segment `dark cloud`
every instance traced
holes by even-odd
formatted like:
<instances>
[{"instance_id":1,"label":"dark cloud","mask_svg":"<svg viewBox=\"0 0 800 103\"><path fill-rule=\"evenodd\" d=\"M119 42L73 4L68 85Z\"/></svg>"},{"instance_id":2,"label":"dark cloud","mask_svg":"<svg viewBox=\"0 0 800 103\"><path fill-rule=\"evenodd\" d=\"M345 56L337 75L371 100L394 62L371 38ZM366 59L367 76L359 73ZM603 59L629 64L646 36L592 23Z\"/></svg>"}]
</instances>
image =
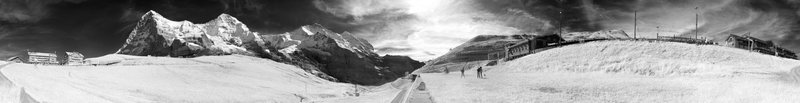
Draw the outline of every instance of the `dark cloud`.
<instances>
[{"instance_id":1,"label":"dark cloud","mask_svg":"<svg viewBox=\"0 0 800 103\"><path fill-rule=\"evenodd\" d=\"M314 7L311 0L67 0L63 1L55 0L1 0L0 5L0 42L0 57L8 57L28 50L45 52L64 51L76 51L81 52L90 57L99 56L115 52L122 44L137 22L142 14L150 10L156 11L172 20L186 20L199 23L206 22L215 18L222 13L231 14L247 24L252 30L264 33L277 33L291 30L303 25L318 23L325 25L330 25L331 29L340 32L347 30L347 24L343 22L349 18L339 18L321 11Z\"/></svg>"},{"instance_id":2,"label":"dark cloud","mask_svg":"<svg viewBox=\"0 0 800 103\"><path fill-rule=\"evenodd\" d=\"M6 6L0 7L3 10L10 10L19 14L31 16L28 18L4 18L2 22L4 26L0 26L5 31L0 31L0 44L4 44L2 56L4 57L28 50L45 52L66 51L79 51L95 56L114 51L113 47L116 47L122 44L117 42L123 40L122 36L126 31L121 29L130 24L125 21L120 21L121 14L128 6L125 1L76 1L20 0L18 1L3 1L6 2L24 2L15 5L25 5L23 6Z\"/></svg>"},{"instance_id":3,"label":"dark cloud","mask_svg":"<svg viewBox=\"0 0 800 103\"><path fill-rule=\"evenodd\" d=\"M633 12L638 11L638 33L647 37L654 33L658 25L664 34L691 36L696 30L704 37L718 39L730 34L740 34L749 33L756 37L774 41L780 45L800 52L800 28L800 9L798 0L0 0L0 57L7 57L12 54L27 50L48 52L55 51L80 51L91 57L115 52L121 45L143 13L153 9L171 20L185 20L200 23L216 18L220 13L228 13L248 25L252 30L265 34L281 33L295 29L302 25L321 24L336 32L350 32L375 44L379 52L392 53L399 52L416 53L411 55L439 56L450 48L477 35L492 34L552 34L560 28L566 31L592 31L618 29L633 32ZM694 29L694 13L700 14L699 29ZM424 9L420 13L419 5L437 7ZM427 2L438 3L427 5Z\"/></svg>"},{"instance_id":4,"label":"dark cloud","mask_svg":"<svg viewBox=\"0 0 800 103\"><path fill-rule=\"evenodd\" d=\"M51 4L62 3L80 3L86 0L0 0L0 21L17 23L20 22L33 22L37 21L43 17L47 16L48 9L46 6Z\"/></svg>"}]
</instances>

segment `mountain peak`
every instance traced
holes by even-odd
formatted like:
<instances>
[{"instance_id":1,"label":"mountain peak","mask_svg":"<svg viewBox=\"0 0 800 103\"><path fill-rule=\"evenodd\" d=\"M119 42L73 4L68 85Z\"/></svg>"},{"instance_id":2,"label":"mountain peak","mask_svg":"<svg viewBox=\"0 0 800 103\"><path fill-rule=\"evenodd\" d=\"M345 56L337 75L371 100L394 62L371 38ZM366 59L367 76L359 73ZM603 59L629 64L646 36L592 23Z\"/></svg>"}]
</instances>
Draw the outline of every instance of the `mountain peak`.
<instances>
[{"instance_id":1,"label":"mountain peak","mask_svg":"<svg viewBox=\"0 0 800 103\"><path fill-rule=\"evenodd\" d=\"M160 14L153 10L151 10L147 12L143 15L142 14L141 20L152 19L162 19L160 18L167 19L165 18Z\"/></svg>"},{"instance_id":2,"label":"mountain peak","mask_svg":"<svg viewBox=\"0 0 800 103\"><path fill-rule=\"evenodd\" d=\"M255 54L241 45L249 45L246 43L257 43L258 37L254 32L249 31L246 26L234 18L226 14L221 15L221 17L206 23L194 23L187 21L175 21L165 18L157 12L151 10L144 14L134 29L131 33L123 46L117 53L121 54L138 55L142 56L146 55L161 56L193 56L208 55L235 54L250 55ZM254 50L261 50L259 49L251 49Z\"/></svg>"}]
</instances>

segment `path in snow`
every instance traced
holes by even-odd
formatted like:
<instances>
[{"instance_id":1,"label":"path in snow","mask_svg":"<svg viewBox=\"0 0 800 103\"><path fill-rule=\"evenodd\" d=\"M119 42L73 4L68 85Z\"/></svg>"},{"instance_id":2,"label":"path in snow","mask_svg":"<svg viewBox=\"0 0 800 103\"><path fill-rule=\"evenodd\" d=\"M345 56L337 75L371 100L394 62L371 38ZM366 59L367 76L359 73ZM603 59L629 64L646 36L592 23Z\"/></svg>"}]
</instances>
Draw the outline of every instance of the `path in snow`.
<instances>
[{"instance_id":1,"label":"path in snow","mask_svg":"<svg viewBox=\"0 0 800 103\"><path fill-rule=\"evenodd\" d=\"M0 102L19 102L20 99L21 89L12 83L4 74L1 70L2 70L7 66L14 63L6 62L2 62L0 61L0 71Z\"/></svg>"},{"instance_id":2,"label":"path in snow","mask_svg":"<svg viewBox=\"0 0 800 103\"><path fill-rule=\"evenodd\" d=\"M395 96L391 103L433 103L433 99L429 92L426 88L425 84L422 79L418 78L417 79L412 81L414 82L408 86L411 86L405 89L404 89Z\"/></svg>"}]
</instances>

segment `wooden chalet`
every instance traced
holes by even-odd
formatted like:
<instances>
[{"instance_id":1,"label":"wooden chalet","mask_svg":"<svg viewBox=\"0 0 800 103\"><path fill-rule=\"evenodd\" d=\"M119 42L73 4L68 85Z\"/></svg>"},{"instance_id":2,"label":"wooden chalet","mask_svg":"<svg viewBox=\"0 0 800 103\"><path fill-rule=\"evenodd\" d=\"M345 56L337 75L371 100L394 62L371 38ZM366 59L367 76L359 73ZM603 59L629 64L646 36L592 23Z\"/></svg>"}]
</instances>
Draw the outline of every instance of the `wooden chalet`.
<instances>
[{"instance_id":1,"label":"wooden chalet","mask_svg":"<svg viewBox=\"0 0 800 103\"><path fill-rule=\"evenodd\" d=\"M28 57L27 63L34 64L59 64L58 60L57 59L58 56L54 53L33 52L32 52L27 52L26 56Z\"/></svg>"},{"instance_id":2,"label":"wooden chalet","mask_svg":"<svg viewBox=\"0 0 800 103\"><path fill-rule=\"evenodd\" d=\"M63 61L65 65L79 65L84 63L84 55L78 52L65 52L66 55L65 56L64 60L61 61Z\"/></svg>"}]
</instances>

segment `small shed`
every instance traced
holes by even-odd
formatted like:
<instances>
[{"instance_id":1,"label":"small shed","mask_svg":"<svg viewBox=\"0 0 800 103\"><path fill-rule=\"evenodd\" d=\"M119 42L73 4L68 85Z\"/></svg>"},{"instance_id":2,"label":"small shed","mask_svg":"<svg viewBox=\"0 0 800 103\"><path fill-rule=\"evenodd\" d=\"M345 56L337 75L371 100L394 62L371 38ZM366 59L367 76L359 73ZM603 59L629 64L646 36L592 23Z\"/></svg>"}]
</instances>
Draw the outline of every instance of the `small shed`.
<instances>
[{"instance_id":1,"label":"small shed","mask_svg":"<svg viewBox=\"0 0 800 103\"><path fill-rule=\"evenodd\" d=\"M13 57L12 57L8 59L7 60L7 61L15 63L24 63L24 59L23 61L20 57L15 56Z\"/></svg>"}]
</instances>

